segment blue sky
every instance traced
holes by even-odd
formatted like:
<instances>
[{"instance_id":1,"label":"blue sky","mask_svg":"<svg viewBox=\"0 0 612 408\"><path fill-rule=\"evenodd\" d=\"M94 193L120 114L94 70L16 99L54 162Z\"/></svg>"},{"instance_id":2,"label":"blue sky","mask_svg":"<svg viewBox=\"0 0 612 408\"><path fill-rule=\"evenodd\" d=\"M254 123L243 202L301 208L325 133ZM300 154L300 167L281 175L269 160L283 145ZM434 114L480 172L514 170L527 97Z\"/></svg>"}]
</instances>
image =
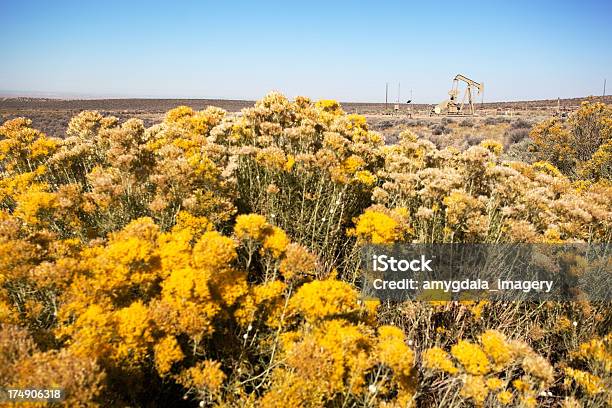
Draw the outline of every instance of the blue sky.
<instances>
[{"instance_id":1,"label":"blue sky","mask_svg":"<svg viewBox=\"0 0 612 408\"><path fill-rule=\"evenodd\" d=\"M415 102L433 103L446 98L452 77L459 72L485 84L485 101L573 97L601 93L604 77L612 88L612 1L439 1L262 1L116 1L0 1L0 91L32 92L95 97L190 97L244 99L258 98L271 90L280 90L290 97L298 95L347 101L384 101L385 82L390 82L390 98L396 98L397 83L401 81L402 101L408 100L411 88Z\"/></svg>"}]
</instances>

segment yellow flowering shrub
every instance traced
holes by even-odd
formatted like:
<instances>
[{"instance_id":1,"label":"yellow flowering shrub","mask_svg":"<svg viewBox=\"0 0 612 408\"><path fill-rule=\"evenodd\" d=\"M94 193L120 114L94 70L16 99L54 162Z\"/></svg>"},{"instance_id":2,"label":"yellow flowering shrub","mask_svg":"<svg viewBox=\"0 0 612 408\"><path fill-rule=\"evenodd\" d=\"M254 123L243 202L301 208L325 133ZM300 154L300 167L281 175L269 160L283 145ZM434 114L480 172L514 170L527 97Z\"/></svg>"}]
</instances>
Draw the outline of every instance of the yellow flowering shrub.
<instances>
[{"instance_id":1,"label":"yellow flowering shrub","mask_svg":"<svg viewBox=\"0 0 612 408\"><path fill-rule=\"evenodd\" d=\"M9 173L4 176L0 185L1 206L13 211L16 207L27 222L44 223L43 227L52 229L64 236L76 235L90 238L120 229L139 216L151 216L165 229L171 227L181 209L187 209L195 215L205 215L214 223L226 222L234 212L234 187L229 157L225 149L207 141L207 134L224 118L224 112L215 108L189 113L178 107L178 112L170 112L165 122L146 130L141 120L130 119L120 124L114 117L105 117L96 111L84 111L72 119L67 130L67 138L60 140L51 139L30 127L32 121L17 119L0 125L0 160ZM15 195L15 183L20 183L21 195ZM23 187L24 177L28 178L28 188ZM28 189L36 194L22 195Z\"/></svg>"},{"instance_id":2,"label":"yellow flowering shrub","mask_svg":"<svg viewBox=\"0 0 612 408\"><path fill-rule=\"evenodd\" d=\"M572 137L570 132L563 126L562 122L557 119L550 119L537 125L531 130L530 135L541 153L541 158L552 163L557 167L568 172L575 166L575 146L572 145Z\"/></svg>"},{"instance_id":3,"label":"yellow flowering shrub","mask_svg":"<svg viewBox=\"0 0 612 408\"><path fill-rule=\"evenodd\" d=\"M566 380L566 384L570 384L572 380L576 382L579 386L583 388L586 393L590 395L595 395L605 392L604 383L602 379L588 372L576 369L570 368L565 368Z\"/></svg>"},{"instance_id":4,"label":"yellow flowering shrub","mask_svg":"<svg viewBox=\"0 0 612 408\"><path fill-rule=\"evenodd\" d=\"M416 378L413 370L412 351L405 345L403 333L399 329L390 327L380 327L378 335L378 339L373 331L362 325L355 325L345 320L331 319L319 323L309 330L288 333L284 336L282 350L286 358L280 376L273 376L273 387L263 398L264 406L278 400L278 394L286 395L291 400L306 406L318 406L334 400L339 395L352 395L356 398L368 397L373 401L395 403L404 406L413 406ZM301 394L307 390L308 394Z\"/></svg>"},{"instance_id":5,"label":"yellow flowering shrub","mask_svg":"<svg viewBox=\"0 0 612 408\"><path fill-rule=\"evenodd\" d=\"M198 111L184 105L168 111L162 122L147 128L140 119L123 120L86 110L71 118L64 139L49 138L21 117L0 125L0 385L19 387L63 387L68 394L63 406L147 406L151 404L217 406L379 406L383 407L480 406L606 406L610 400L612 359L609 305L582 300L563 303L460 301L383 302L360 295L359 251L367 244L466 242L610 243L612 223L610 168L610 106L587 102L565 122L555 118L536 125L532 132L538 162L508 161L501 144L490 139L464 150L439 148L410 131L402 131L396 144L385 145L384 136L371 130L365 116L344 113L338 101L289 98L273 92L237 115L212 107ZM571 272L579 275L585 260L570 259Z\"/></svg>"},{"instance_id":6,"label":"yellow flowering shrub","mask_svg":"<svg viewBox=\"0 0 612 408\"><path fill-rule=\"evenodd\" d=\"M496 153L497 149L486 144L473 146L464 151L448 148L440 151L430 142L418 138L409 132L401 134L398 144L381 149L385 156L384 166L376 173L378 180L370 198L376 204L369 208L390 215L392 211L400 209L407 214L402 218L401 229L408 232L405 237L387 233L389 240L427 243L456 242L551 242L550 234L556 230L562 242L608 242L610 209L604 197L610 197L610 184L603 182L582 184L580 189L572 188L572 183L556 160L542 161L531 164L505 161L503 156Z\"/></svg>"},{"instance_id":7,"label":"yellow flowering shrub","mask_svg":"<svg viewBox=\"0 0 612 408\"><path fill-rule=\"evenodd\" d=\"M414 354L410 348L406 345L404 332L399 328L394 326L383 326L378 329L379 344L378 342L377 353L378 359L384 364L391 368L393 372L393 380L397 383L398 389L398 400L409 402L416 389L416 376L414 370Z\"/></svg>"},{"instance_id":8,"label":"yellow flowering shrub","mask_svg":"<svg viewBox=\"0 0 612 408\"><path fill-rule=\"evenodd\" d=\"M503 145L499 142L495 140L486 139L488 140L483 140L480 144L481 146L490 151L496 155L500 155L502 153L503 149Z\"/></svg>"},{"instance_id":9,"label":"yellow flowering shrub","mask_svg":"<svg viewBox=\"0 0 612 408\"><path fill-rule=\"evenodd\" d=\"M36 344L26 330L16 325L0 323L0 380L5 387L26 389L37 388L62 388L65 396L64 405L69 406L99 406L95 401L104 401L104 383L106 376L94 359L90 356L77 356L67 349L42 351ZM27 403L32 406L47 406L47 402Z\"/></svg>"},{"instance_id":10,"label":"yellow flowering shrub","mask_svg":"<svg viewBox=\"0 0 612 408\"><path fill-rule=\"evenodd\" d=\"M579 345L577 350L573 351L571 354L572 358L586 362L608 373L612 372L612 333L602 338L598 338L592 339Z\"/></svg>"},{"instance_id":11,"label":"yellow flowering shrub","mask_svg":"<svg viewBox=\"0 0 612 408\"><path fill-rule=\"evenodd\" d=\"M600 338L595 338L578 345L578 347L570 353L571 363L572 367L564 367L564 385L574 392L582 392L602 404L612 399L612 393L609 386L609 381L612 374L612 333Z\"/></svg>"},{"instance_id":12,"label":"yellow flowering shrub","mask_svg":"<svg viewBox=\"0 0 612 408\"><path fill-rule=\"evenodd\" d=\"M610 155L610 142L612 138L612 109L609 105L599 102L584 101L578 110L570 114L566 124L556 119L551 119L543 122L534 127L530 134L538 149L537 153L542 159L550 162L566 174L572 176L578 176L596 180L602 178L609 178L609 160L606 164L606 160Z\"/></svg>"},{"instance_id":13,"label":"yellow flowering shrub","mask_svg":"<svg viewBox=\"0 0 612 408\"><path fill-rule=\"evenodd\" d=\"M612 177L612 138L606 142L601 144L599 147L591 157L590 160L580 166L578 170L580 176L585 179L599 181L606 180L610 180Z\"/></svg>"},{"instance_id":14,"label":"yellow flowering shrub","mask_svg":"<svg viewBox=\"0 0 612 408\"><path fill-rule=\"evenodd\" d=\"M426 349L423 353L423 366L426 370L426 374L435 377L441 374L460 379L460 387L454 391L456 395L470 401L477 406L484 406L486 401L496 399L499 404L506 405L511 404L516 395L526 406L534 406L537 402L536 397L546 391L554 382L555 378L554 370L548 360L538 354L527 344L519 340L508 340L501 332L490 329L478 336L478 344L467 340L460 340L451 347L450 354L437 346Z\"/></svg>"},{"instance_id":15,"label":"yellow flowering shrub","mask_svg":"<svg viewBox=\"0 0 612 408\"><path fill-rule=\"evenodd\" d=\"M15 174L31 172L35 171L37 167L43 165L45 160L54 153L58 146L59 140L48 137L40 131L31 128L32 121L24 118L19 118L7 121L0 126L0 162L2 165L3 171Z\"/></svg>"},{"instance_id":16,"label":"yellow flowering shrub","mask_svg":"<svg viewBox=\"0 0 612 408\"><path fill-rule=\"evenodd\" d=\"M354 217L369 205L368 198L377 181L376 170L381 158L382 137L368 129L365 119L356 115L345 115L337 102L324 100L314 103L303 97L291 102L281 94L270 93L252 107L244 110L241 118L229 118L210 132L215 141L235 153L235 173L244 213L252 212L264 215L270 222L286 231L294 240L315 252L321 259L324 273L331 272L336 265L334 259L337 253L346 254L352 250L351 242L346 241L345 232Z\"/></svg>"}]
</instances>

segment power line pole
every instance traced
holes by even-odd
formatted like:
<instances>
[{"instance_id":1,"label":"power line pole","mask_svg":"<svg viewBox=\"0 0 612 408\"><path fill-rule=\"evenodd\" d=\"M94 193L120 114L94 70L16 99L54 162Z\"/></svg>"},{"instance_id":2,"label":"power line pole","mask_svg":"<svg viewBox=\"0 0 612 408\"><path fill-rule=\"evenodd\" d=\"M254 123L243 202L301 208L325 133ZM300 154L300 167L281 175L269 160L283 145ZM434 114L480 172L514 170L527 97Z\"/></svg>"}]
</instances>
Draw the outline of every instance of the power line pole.
<instances>
[{"instance_id":1,"label":"power line pole","mask_svg":"<svg viewBox=\"0 0 612 408\"><path fill-rule=\"evenodd\" d=\"M481 93L481 109L484 109L484 88L483 86Z\"/></svg>"},{"instance_id":2,"label":"power line pole","mask_svg":"<svg viewBox=\"0 0 612 408\"><path fill-rule=\"evenodd\" d=\"M605 97L606 93L606 79L604 79L603 91L603 95L601 96Z\"/></svg>"},{"instance_id":3,"label":"power line pole","mask_svg":"<svg viewBox=\"0 0 612 408\"><path fill-rule=\"evenodd\" d=\"M402 83L398 82L398 89L397 100L397 104L401 103L400 102L400 94L401 84Z\"/></svg>"},{"instance_id":4,"label":"power line pole","mask_svg":"<svg viewBox=\"0 0 612 408\"><path fill-rule=\"evenodd\" d=\"M385 92L385 109L387 109L388 105L388 82L386 83Z\"/></svg>"}]
</instances>

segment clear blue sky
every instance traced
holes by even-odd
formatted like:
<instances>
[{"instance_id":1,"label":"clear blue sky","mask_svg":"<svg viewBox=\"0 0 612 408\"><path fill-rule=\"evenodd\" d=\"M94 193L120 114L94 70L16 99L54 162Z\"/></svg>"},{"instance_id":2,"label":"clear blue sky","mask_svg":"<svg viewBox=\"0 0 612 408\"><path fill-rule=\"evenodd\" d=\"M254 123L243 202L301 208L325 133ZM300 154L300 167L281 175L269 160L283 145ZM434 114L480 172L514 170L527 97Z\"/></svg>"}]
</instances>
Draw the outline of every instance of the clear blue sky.
<instances>
[{"instance_id":1,"label":"clear blue sky","mask_svg":"<svg viewBox=\"0 0 612 408\"><path fill-rule=\"evenodd\" d=\"M408 99L411 88L415 102L437 102L445 98L453 76L460 72L486 85L485 100L513 100L600 95L605 77L612 92L612 0L554 1L370 1L221 1L57 1L0 0L0 91L46 92L64 95L138 97L193 97L243 99L259 98L270 90L280 90L290 97L298 95L347 101L384 101L384 83L390 82L390 98L396 98L397 82L401 82L402 101Z\"/></svg>"}]
</instances>

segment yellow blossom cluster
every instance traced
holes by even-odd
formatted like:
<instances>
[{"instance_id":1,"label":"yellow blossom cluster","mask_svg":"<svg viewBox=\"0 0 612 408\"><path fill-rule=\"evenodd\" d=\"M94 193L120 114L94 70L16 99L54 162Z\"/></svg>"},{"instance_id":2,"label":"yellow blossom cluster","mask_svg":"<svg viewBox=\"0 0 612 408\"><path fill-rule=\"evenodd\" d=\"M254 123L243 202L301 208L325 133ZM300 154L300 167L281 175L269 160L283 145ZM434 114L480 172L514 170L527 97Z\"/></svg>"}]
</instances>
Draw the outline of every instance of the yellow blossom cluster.
<instances>
[{"instance_id":1,"label":"yellow blossom cluster","mask_svg":"<svg viewBox=\"0 0 612 408\"><path fill-rule=\"evenodd\" d=\"M309 324L283 334L281 341L281 367L272 377L272 388L264 396L262 401L265 406L275 405L283 401L293 406L318 406L325 405L343 395L361 396L372 404L380 403L401 406L415 406L415 396L417 376L414 364L414 353L407 345L403 330L392 326L380 326L377 331L363 324L363 314L372 313L356 300L354 292L347 283L335 283L329 283L351 293L352 299L344 298L345 310L330 308L331 297L322 301L321 310L316 313L317 320L312 321L312 306L293 318L303 316ZM300 300L305 293L297 293ZM324 292L324 287L314 288Z\"/></svg>"},{"instance_id":2,"label":"yellow blossom cluster","mask_svg":"<svg viewBox=\"0 0 612 408\"><path fill-rule=\"evenodd\" d=\"M602 403L612 401L612 393L609 386L609 381L612 374L612 334L608 334L601 338L595 338L580 344L576 349L570 353L573 367L565 367L564 372L565 376L564 381L565 386L574 391L580 391Z\"/></svg>"},{"instance_id":3,"label":"yellow blossom cluster","mask_svg":"<svg viewBox=\"0 0 612 408\"><path fill-rule=\"evenodd\" d=\"M401 241L407 236L409 231L405 230L405 224L404 220L406 213L405 209L397 208L390 211L383 207L378 208L374 207L363 211L365 212L355 219L355 228L349 231L349 234L356 236L359 242L367 242L375 244L389 244L394 242Z\"/></svg>"},{"instance_id":4,"label":"yellow blossom cluster","mask_svg":"<svg viewBox=\"0 0 612 408\"><path fill-rule=\"evenodd\" d=\"M474 343L468 340L460 340L451 347L450 354L439 347L434 347L427 349L423 352L423 366L426 370L434 375L441 373L461 379L462 387L457 394L477 406L483 406L488 398L495 399L502 405L509 404L516 399L520 400L525 406L536 406L536 397L552 385L555 377L553 368L547 360L536 353L525 343L519 340L508 340L501 332L494 330L487 330L478 337L479 343Z\"/></svg>"}]
</instances>

